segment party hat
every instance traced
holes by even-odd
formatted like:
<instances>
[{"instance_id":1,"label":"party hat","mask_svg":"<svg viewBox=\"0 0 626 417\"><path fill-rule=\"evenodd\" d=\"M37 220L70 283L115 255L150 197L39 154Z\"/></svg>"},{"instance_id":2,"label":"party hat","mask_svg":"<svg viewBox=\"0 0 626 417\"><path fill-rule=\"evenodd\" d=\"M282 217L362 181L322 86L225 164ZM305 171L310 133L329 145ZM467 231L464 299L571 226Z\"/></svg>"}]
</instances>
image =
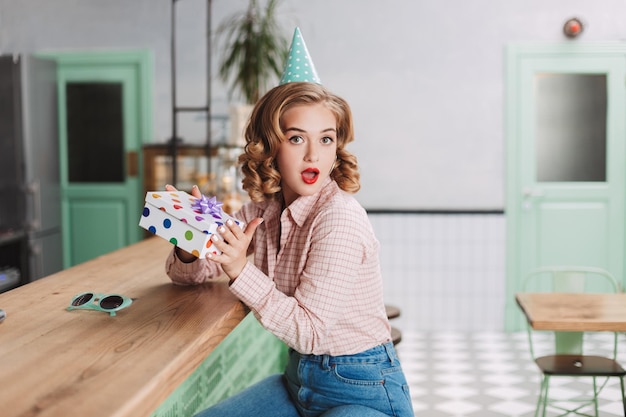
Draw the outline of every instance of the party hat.
<instances>
[{"instance_id":1,"label":"party hat","mask_svg":"<svg viewBox=\"0 0 626 417\"><path fill-rule=\"evenodd\" d=\"M296 26L289 51L284 71L280 81L280 85L292 82L311 82L321 84L320 78L318 76L311 58L299 28Z\"/></svg>"}]
</instances>

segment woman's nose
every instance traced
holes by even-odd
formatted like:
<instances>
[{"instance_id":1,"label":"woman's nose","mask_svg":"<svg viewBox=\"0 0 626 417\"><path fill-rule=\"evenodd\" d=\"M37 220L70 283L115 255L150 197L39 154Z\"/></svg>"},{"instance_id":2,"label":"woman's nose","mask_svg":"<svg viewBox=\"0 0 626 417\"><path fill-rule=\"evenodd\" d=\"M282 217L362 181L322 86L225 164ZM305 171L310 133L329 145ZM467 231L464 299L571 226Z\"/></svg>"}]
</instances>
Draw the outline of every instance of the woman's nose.
<instances>
[{"instance_id":1,"label":"woman's nose","mask_svg":"<svg viewBox=\"0 0 626 417\"><path fill-rule=\"evenodd\" d=\"M307 150L305 154L304 159L306 162L317 162L319 159L319 154L317 149L315 145L310 143L307 147Z\"/></svg>"}]
</instances>

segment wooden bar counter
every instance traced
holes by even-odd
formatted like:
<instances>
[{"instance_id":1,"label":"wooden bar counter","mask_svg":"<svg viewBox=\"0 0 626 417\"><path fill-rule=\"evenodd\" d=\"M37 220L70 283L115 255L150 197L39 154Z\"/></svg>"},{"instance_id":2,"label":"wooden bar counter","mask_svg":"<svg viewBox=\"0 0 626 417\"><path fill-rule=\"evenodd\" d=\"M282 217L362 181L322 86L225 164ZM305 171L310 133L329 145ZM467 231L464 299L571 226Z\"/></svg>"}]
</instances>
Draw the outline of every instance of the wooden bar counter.
<instances>
[{"instance_id":1,"label":"wooden bar counter","mask_svg":"<svg viewBox=\"0 0 626 417\"><path fill-rule=\"evenodd\" d=\"M152 414L246 316L246 308L229 292L225 278L201 286L185 287L173 285L164 272L165 258L173 246L160 238L151 238L7 292L0 295L0 307L7 315L0 328L0 416L147 416ZM82 292L124 295L133 299L132 305L112 316L104 312L89 310L65 310L73 296Z\"/></svg>"}]
</instances>

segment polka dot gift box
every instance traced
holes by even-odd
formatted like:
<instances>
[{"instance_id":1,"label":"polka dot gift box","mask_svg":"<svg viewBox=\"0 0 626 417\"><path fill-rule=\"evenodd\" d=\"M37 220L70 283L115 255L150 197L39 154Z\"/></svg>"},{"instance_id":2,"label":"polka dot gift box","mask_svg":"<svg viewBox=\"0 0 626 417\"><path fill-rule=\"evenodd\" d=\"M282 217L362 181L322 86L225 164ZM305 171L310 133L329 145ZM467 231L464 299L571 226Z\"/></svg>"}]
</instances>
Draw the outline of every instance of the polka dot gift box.
<instances>
[{"instance_id":1,"label":"polka dot gift box","mask_svg":"<svg viewBox=\"0 0 626 417\"><path fill-rule=\"evenodd\" d=\"M145 203L139 225L150 232L167 240L177 246L198 257L204 257L209 253L220 253L210 239L212 234L216 233L217 228L225 223L227 219L231 219L243 229L244 223L224 213L221 207L222 203L217 202L215 197L209 198L204 196L198 199L185 192L150 191L146 194Z\"/></svg>"}]
</instances>

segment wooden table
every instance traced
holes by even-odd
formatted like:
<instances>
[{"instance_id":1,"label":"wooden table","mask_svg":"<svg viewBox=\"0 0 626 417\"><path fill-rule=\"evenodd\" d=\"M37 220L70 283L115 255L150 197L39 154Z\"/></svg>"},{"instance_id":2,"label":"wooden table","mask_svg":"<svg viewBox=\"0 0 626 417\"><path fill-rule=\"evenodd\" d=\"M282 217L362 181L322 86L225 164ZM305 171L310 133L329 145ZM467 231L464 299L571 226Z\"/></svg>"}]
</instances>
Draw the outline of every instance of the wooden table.
<instances>
[{"instance_id":1,"label":"wooden table","mask_svg":"<svg viewBox=\"0 0 626 417\"><path fill-rule=\"evenodd\" d=\"M516 300L534 330L569 331L603 331L626 332L626 294L621 293L617 294L541 293L517 293Z\"/></svg>"},{"instance_id":2,"label":"wooden table","mask_svg":"<svg viewBox=\"0 0 626 417\"><path fill-rule=\"evenodd\" d=\"M174 286L164 272L165 259L172 246L161 238L152 238L7 292L0 295L0 308L6 311L7 317L0 325L0 415L23 416L148 416L188 377L213 349L246 315L245 307L229 292L225 278L198 287ZM66 311L66 307L74 295L85 291L103 293L118 293L135 299L132 305L113 317L106 313L87 310Z\"/></svg>"}]
</instances>

